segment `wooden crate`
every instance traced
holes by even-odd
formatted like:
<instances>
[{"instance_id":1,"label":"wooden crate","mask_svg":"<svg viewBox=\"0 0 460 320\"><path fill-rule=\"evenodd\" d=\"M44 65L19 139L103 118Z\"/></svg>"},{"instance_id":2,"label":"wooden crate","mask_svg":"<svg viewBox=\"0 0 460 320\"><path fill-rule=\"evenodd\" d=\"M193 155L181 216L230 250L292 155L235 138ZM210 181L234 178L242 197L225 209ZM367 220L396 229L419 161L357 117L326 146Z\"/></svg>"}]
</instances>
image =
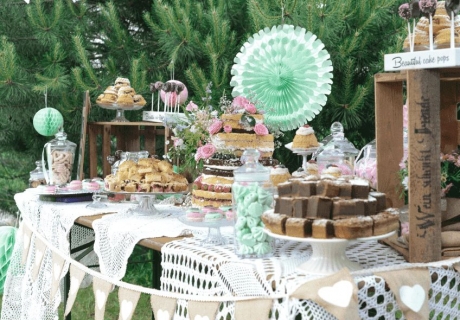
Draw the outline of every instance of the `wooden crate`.
<instances>
[{"instance_id":1,"label":"wooden crate","mask_svg":"<svg viewBox=\"0 0 460 320\"><path fill-rule=\"evenodd\" d=\"M402 107L404 103L403 90L405 84L407 91L407 102L409 109L409 204L410 244L408 257L410 262L427 262L441 260L441 215L439 154L457 149L459 138L459 125L457 119L457 103L460 99L460 68L447 68L445 69L409 70L398 73L383 73L375 75L375 106L378 190L386 193L391 207L400 207L405 203L400 197L399 184L399 163L403 156L403 116Z\"/></svg>"},{"instance_id":2,"label":"wooden crate","mask_svg":"<svg viewBox=\"0 0 460 320\"><path fill-rule=\"evenodd\" d=\"M88 124L89 167L89 173L90 177L96 177L98 163L102 165L104 177L111 173L111 166L106 157L114 153L112 142L114 136L116 139L115 150L134 151L147 150L151 155L156 154L156 149L157 145L156 140L157 136L161 135L165 136L165 139L170 139L170 130L161 123L147 122L94 122ZM101 150L98 150L97 137L101 135L102 143ZM165 144L163 152L167 153L167 148Z\"/></svg>"}]
</instances>

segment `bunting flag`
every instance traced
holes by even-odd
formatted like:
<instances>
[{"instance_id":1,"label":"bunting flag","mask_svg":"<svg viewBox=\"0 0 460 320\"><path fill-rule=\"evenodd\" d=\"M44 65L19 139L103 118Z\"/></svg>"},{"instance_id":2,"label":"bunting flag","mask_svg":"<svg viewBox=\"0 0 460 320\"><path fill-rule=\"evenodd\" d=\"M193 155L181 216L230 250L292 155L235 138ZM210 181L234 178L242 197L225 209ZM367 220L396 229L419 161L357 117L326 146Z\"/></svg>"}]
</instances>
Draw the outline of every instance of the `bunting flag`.
<instances>
[{"instance_id":1,"label":"bunting flag","mask_svg":"<svg viewBox=\"0 0 460 320\"><path fill-rule=\"evenodd\" d=\"M192 320L214 320L218 309L220 304L218 301L214 302L210 302L194 301L190 300L187 307L189 318Z\"/></svg>"},{"instance_id":2,"label":"bunting flag","mask_svg":"<svg viewBox=\"0 0 460 320\"><path fill-rule=\"evenodd\" d=\"M95 298L95 320L104 320L105 308L108 296L110 292L113 288L113 284L110 283L102 279L93 276L93 290Z\"/></svg>"},{"instance_id":3,"label":"bunting flag","mask_svg":"<svg viewBox=\"0 0 460 320\"><path fill-rule=\"evenodd\" d=\"M46 244L37 237L35 237L35 258L31 275L32 276L32 280L35 281L38 275L42 262L44 256L47 249L47 248Z\"/></svg>"},{"instance_id":4,"label":"bunting flag","mask_svg":"<svg viewBox=\"0 0 460 320\"><path fill-rule=\"evenodd\" d=\"M383 278L395 296L397 302L406 319L411 320L429 319L429 299L428 294L431 284L431 277L428 269L424 268L410 269L398 270L376 273L375 275Z\"/></svg>"},{"instance_id":5,"label":"bunting flag","mask_svg":"<svg viewBox=\"0 0 460 320\"><path fill-rule=\"evenodd\" d=\"M253 300L235 301L235 320L254 319L269 319L269 313L273 303L273 299L256 299L258 300Z\"/></svg>"},{"instance_id":6,"label":"bunting flag","mask_svg":"<svg viewBox=\"0 0 460 320\"><path fill-rule=\"evenodd\" d=\"M454 265L453 263L453 268L458 272L460 273L460 263L455 263Z\"/></svg>"},{"instance_id":7,"label":"bunting flag","mask_svg":"<svg viewBox=\"0 0 460 320\"><path fill-rule=\"evenodd\" d=\"M154 316L156 320L170 320L172 319L175 312L177 301L173 298L169 298L155 295L151 295L151 296L150 300L152 309L154 313Z\"/></svg>"},{"instance_id":8,"label":"bunting flag","mask_svg":"<svg viewBox=\"0 0 460 320\"><path fill-rule=\"evenodd\" d=\"M65 315L66 317L70 312L72 308L82 281L86 273L72 264L71 263L69 273L70 271L70 287L67 300L67 303L64 316Z\"/></svg>"},{"instance_id":9,"label":"bunting flag","mask_svg":"<svg viewBox=\"0 0 460 320\"><path fill-rule=\"evenodd\" d=\"M132 317L135 310L140 297L140 292L135 291L131 290L121 287L119 287L118 294L120 309L119 320L130 320Z\"/></svg>"},{"instance_id":10,"label":"bunting flag","mask_svg":"<svg viewBox=\"0 0 460 320\"><path fill-rule=\"evenodd\" d=\"M52 284L50 296L53 297L51 298L55 297L57 290L58 290L61 278L62 271L65 263L65 260L58 254L54 252L52 252L52 261L53 265L52 274Z\"/></svg>"},{"instance_id":11,"label":"bunting flag","mask_svg":"<svg viewBox=\"0 0 460 320\"><path fill-rule=\"evenodd\" d=\"M22 260L21 261L23 265L24 265L27 259L28 254L31 241L32 233L32 231L28 228L26 224L22 224L20 225L24 225L22 234L23 242Z\"/></svg>"},{"instance_id":12,"label":"bunting flag","mask_svg":"<svg viewBox=\"0 0 460 320\"><path fill-rule=\"evenodd\" d=\"M299 299L308 299L315 302L337 318L349 320L360 319L358 309L358 299L357 295L358 289L348 269L345 268L340 271L331 275L321 278L306 282L297 288L291 295L291 297Z\"/></svg>"}]
</instances>

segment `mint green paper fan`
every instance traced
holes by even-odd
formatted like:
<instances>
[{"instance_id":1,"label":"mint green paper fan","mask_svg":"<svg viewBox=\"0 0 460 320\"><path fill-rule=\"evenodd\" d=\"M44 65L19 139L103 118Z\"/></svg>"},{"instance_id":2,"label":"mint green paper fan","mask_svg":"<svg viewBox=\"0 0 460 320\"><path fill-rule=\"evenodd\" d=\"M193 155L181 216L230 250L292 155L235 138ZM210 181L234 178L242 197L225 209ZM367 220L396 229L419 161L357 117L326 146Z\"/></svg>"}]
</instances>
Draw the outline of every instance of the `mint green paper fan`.
<instances>
[{"instance_id":1,"label":"mint green paper fan","mask_svg":"<svg viewBox=\"0 0 460 320\"><path fill-rule=\"evenodd\" d=\"M16 233L17 229L13 227L7 226L2 226L0 229L0 293L4 293L3 292L4 285L7 272L9 266L15 242Z\"/></svg>"},{"instance_id":2,"label":"mint green paper fan","mask_svg":"<svg viewBox=\"0 0 460 320\"><path fill-rule=\"evenodd\" d=\"M230 83L233 87L232 96L241 96L250 97L261 103L265 113L265 121L267 125L278 128L283 131L295 129L312 120L321 110L326 103L327 97L331 90L333 68L329 54L324 48L324 44L314 35L303 28L290 25L284 25L264 29L253 35L241 48L234 60L234 64L231 71L232 78Z\"/></svg>"}]
</instances>

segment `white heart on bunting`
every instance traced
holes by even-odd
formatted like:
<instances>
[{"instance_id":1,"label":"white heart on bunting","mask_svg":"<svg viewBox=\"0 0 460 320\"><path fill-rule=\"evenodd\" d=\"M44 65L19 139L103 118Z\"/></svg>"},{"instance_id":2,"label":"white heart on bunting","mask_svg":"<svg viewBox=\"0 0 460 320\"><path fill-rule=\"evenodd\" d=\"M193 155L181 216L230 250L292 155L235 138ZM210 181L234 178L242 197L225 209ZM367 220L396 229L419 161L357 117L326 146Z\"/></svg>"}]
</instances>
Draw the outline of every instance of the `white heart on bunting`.
<instances>
[{"instance_id":1,"label":"white heart on bunting","mask_svg":"<svg viewBox=\"0 0 460 320\"><path fill-rule=\"evenodd\" d=\"M28 249L28 248L30 244L30 236L26 233L24 233L23 238L23 242L24 240L23 245L25 250Z\"/></svg>"},{"instance_id":2,"label":"white heart on bunting","mask_svg":"<svg viewBox=\"0 0 460 320\"><path fill-rule=\"evenodd\" d=\"M38 264L40 264L43 257L44 253L42 250L38 249L36 249L35 254L36 254L35 257L35 265L38 266L40 265Z\"/></svg>"},{"instance_id":3,"label":"white heart on bunting","mask_svg":"<svg viewBox=\"0 0 460 320\"><path fill-rule=\"evenodd\" d=\"M71 280L70 291L70 295L75 295L78 291L80 286L80 282L78 278L72 277L71 276Z\"/></svg>"},{"instance_id":4,"label":"white heart on bunting","mask_svg":"<svg viewBox=\"0 0 460 320\"><path fill-rule=\"evenodd\" d=\"M337 282L331 287L323 287L318 290L318 294L320 298L329 303L336 306L344 308L348 306L352 297L353 291L353 285L348 280L342 280Z\"/></svg>"},{"instance_id":5,"label":"white heart on bunting","mask_svg":"<svg viewBox=\"0 0 460 320\"><path fill-rule=\"evenodd\" d=\"M121 315L123 320L129 319L130 316L133 310L133 305L132 301L123 300L121 304Z\"/></svg>"},{"instance_id":6,"label":"white heart on bunting","mask_svg":"<svg viewBox=\"0 0 460 320\"><path fill-rule=\"evenodd\" d=\"M97 289L96 294L96 301L98 309L100 309L101 310L104 306L106 302L107 297L106 296L105 292L101 291L102 290Z\"/></svg>"},{"instance_id":7,"label":"white heart on bunting","mask_svg":"<svg viewBox=\"0 0 460 320\"><path fill-rule=\"evenodd\" d=\"M400 297L402 302L409 308L415 312L419 312L422 307L425 300L425 291L422 286L421 286L417 284L412 287L404 285L400 287Z\"/></svg>"},{"instance_id":8,"label":"white heart on bunting","mask_svg":"<svg viewBox=\"0 0 460 320\"><path fill-rule=\"evenodd\" d=\"M61 272L61 267L58 263L54 263L53 268L54 273L54 277L55 281L59 280Z\"/></svg>"},{"instance_id":9,"label":"white heart on bunting","mask_svg":"<svg viewBox=\"0 0 460 320\"><path fill-rule=\"evenodd\" d=\"M168 311L166 310L159 309L157 313L157 316L158 320L170 320L170 316Z\"/></svg>"},{"instance_id":10,"label":"white heart on bunting","mask_svg":"<svg viewBox=\"0 0 460 320\"><path fill-rule=\"evenodd\" d=\"M208 316L206 316L196 315L194 319L195 320L210 320Z\"/></svg>"}]
</instances>

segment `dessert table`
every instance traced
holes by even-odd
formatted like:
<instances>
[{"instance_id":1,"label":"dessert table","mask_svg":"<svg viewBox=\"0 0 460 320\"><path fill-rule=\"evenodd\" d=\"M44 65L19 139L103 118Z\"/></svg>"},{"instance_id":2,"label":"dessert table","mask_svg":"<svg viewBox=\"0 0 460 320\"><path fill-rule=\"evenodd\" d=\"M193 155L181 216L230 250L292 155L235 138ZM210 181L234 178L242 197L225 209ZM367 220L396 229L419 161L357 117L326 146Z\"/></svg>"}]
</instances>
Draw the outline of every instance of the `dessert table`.
<instances>
[{"instance_id":1,"label":"dessert table","mask_svg":"<svg viewBox=\"0 0 460 320\"><path fill-rule=\"evenodd\" d=\"M157 317L160 311L155 305L156 300L166 306L164 298L174 302L172 319L189 319L193 313L207 305L218 306L211 314L217 319L243 319L241 313L258 319L254 313L264 309L257 307L261 303L271 311L266 313L268 319L336 319L329 309L315 299L303 299L297 293L298 288L327 277L316 274L307 274L296 268L311 257L311 247L305 242L276 239L273 257L263 259L239 259L233 251L231 226L221 228L222 235L228 239L228 244L216 246L202 243L207 234L203 228L192 228L181 223L177 217L181 210L168 205L161 209L158 217L139 217L131 214L132 203L108 203L108 208L95 210L86 208L87 202L68 204L39 201L38 195L28 192L16 194L15 199L21 212L22 220L5 285L1 319L56 319L58 306L62 301L64 292L62 288L53 295L53 287L62 282L69 270L73 282L76 268L84 273L82 286L91 284L95 286L104 281L123 290L151 295L152 307ZM356 288L356 311L360 318L394 318L397 313L404 319L394 293L383 279L385 272L394 271L410 274L407 270L428 270L430 277L429 309L433 318L440 316L454 318L460 316L460 302L458 298L460 285L459 266L460 258L426 264L411 264L406 262L403 257L391 248L375 241L353 243L346 252L349 259L361 265L363 269L349 273ZM126 270L127 259L136 243L161 251L162 257L161 290L129 284L120 280ZM80 261L76 261L71 249L94 241L94 250ZM56 277L55 272L57 256L62 258L63 264L61 272ZM101 265L99 270L88 269L86 265ZM194 236L170 241L181 235L190 235L190 231ZM97 319L99 305L98 301L95 306ZM125 304L120 302L121 310ZM69 292L73 291L71 284Z\"/></svg>"}]
</instances>

